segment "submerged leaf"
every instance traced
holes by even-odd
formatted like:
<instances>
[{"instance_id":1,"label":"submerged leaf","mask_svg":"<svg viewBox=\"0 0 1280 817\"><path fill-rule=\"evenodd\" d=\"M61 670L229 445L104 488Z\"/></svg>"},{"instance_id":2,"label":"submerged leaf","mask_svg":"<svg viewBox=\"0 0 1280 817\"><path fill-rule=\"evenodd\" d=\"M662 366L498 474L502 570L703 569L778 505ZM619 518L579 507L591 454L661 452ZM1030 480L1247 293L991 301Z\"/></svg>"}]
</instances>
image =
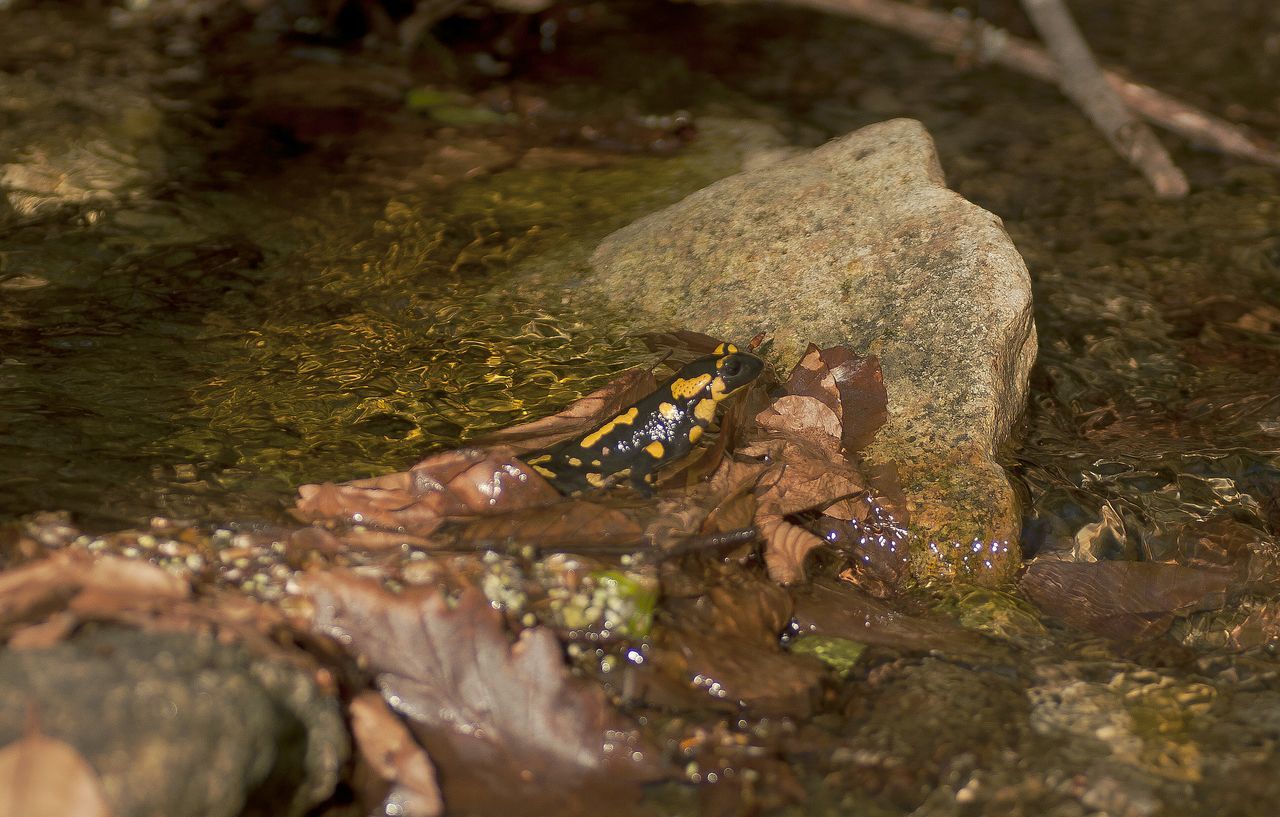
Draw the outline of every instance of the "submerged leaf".
<instances>
[{"instance_id":1,"label":"submerged leaf","mask_svg":"<svg viewBox=\"0 0 1280 817\"><path fill-rule=\"evenodd\" d=\"M457 528L441 531L441 536L454 544L479 548L484 547L531 545L544 549L572 549L575 545L585 548L608 546L641 546L644 531L632 517L618 509L578 499L568 499L554 504L522 509L468 520Z\"/></svg>"},{"instance_id":2,"label":"submerged leaf","mask_svg":"<svg viewBox=\"0 0 1280 817\"><path fill-rule=\"evenodd\" d=\"M824 674L819 662L781 650L778 639L791 617L791 602L787 593L760 574L709 562L700 582L706 591L692 598L667 600L667 614L655 631L645 665L634 669L632 681L637 692L659 706L665 704L683 708L701 708L709 705L721 711L735 712L744 707L755 714L808 715Z\"/></svg>"},{"instance_id":3,"label":"submerged leaf","mask_svg":"<svg viewBox=\"0 0 1280 817\"><path fill-rule=\"evenodd\" d=\"M695 359L713 354L723 340L699 332L688 330L674 330L667 332L656 332L640 334L639 338L649 350L667 355L670 361L669 365L673 368L677 368Z\"/></svg>"},{"instance_id":4,"label":"submerged leaf","mask_svg":"<svg viewBox=\"0 0 1280 817\"><path fill-rule=\"evenodd\" d=\"M385 698L402 713L439 768L449 810L514 813L596 813L600 802L635 800L639 783L654 776L654 759L594 685L573 677L564 664L559 644L548 629L526 629L512 645L498 615L476 588L467 589L454 605L436 588L411 588L397 595L347 573L308 575L302 583L316 605L315 629L336 635L368 663Z\"/></svg>"},{"instance_id":5,"label":"submerged leaf","mask_svg":"<svg viewBox=\"0 0 1280 817\"><path fill-rule=\"evenodd\" d=\"M74 603L86 618L96 606L111 606L121 599L140 605L149 600L173 600L186 598L190 592L189 584L164 570L145 562L110 556L95 557L80 551L62 550L46 558L0 574L0 638L15 625L36 623ZM42 641L31 633L23 638L27 646L38 646Z\"/></svg>"},{"instance_id":6,"label":"submerged leaf","mask_svg":"<svg viewBox=\"0 0 1280 817\"><path fill-rule=\"evenodd\" d=\"M898 611L858 589L844 584L820 580L806 587L792 591L795 605L795 623L801 633L839 637L863 643L910 651L931 652L935 651L963 656L970 656L992 650L983 638L947 620L932 619L911 615Z\"/></svg>"},{"instance_id":7,"label":"submerged leaf","mask_svg":"<svg viewBox=\"0 0 1280 817\"><path fill-rule=\"evenodd\" d=\"M1131 639L1151 638L1162 634L1178 615L1219 608L1225 604L1227 592L1233 584L1233 572L1227 569L1193 568L1167 563L1112 561L1081 563L1038 559L1028 566L1019 584L1039 607L1073 626L1118 638Z\"/></svg>"}]
</instances>

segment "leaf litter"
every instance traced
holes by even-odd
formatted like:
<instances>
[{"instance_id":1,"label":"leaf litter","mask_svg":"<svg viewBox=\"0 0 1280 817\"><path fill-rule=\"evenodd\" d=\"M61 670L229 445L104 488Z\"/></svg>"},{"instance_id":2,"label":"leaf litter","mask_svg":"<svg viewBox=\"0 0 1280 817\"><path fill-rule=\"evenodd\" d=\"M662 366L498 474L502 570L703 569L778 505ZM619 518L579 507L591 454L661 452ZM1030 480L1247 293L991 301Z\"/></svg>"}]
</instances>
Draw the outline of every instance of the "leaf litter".
<instances>
[{"instance_id":1,"label":"leaf litter","mask_svg":"<svg viewBox=\"0 0 1280 817\"><path fill-rule=\"evenodd\" d=\"M599 687L569 673L558 640L547 628L526 628L512 643L500 615L477 589L468 589L453 602L434 586L392 594L373 582L338 572L305 577L303 589L315 602L315 628L335 635L365 661L383 695L403 716L441 770L446 802L465 813L589 813L601 797L624 804L639 799L637 785L658 775L655 756L631 726L615 713Z\"/></svg>"},{"instance_id":2,"label":"leaf litter","mask_svg":"<svg viewBox=\"0 0 1280 817\"><path fill-rule=\"evenodd\" d=\"M84 538L62 519L45 520L29 535L0 530L0 639L11 649L42 649L94 624L203 632L306 667L346 703L358 753L348 784L363 807L409 815L595 812L603 798L623 814L654 780L702 780L695 768L751 769L772 787L766 796L745 778L709 797L728 811L803 801L781 744L732 726L777 716L804 719L825 707L833 676L816 658L789 651L784 637L846 639L889 654L928 653L967 661L994 651L990 639L922 611L904 612L897 600L910 581L906 505L892 464L867 462L861 452L887 416L886 394L876 358L811 346L781 384L767 376L730 402L706 443L662 476L658 497L646 500L622 490L565 498L516 457L597 427L654 387L653 371L635 368L556 415L500 431L461 449L433 454L406 471L349 483L303 486L294 512L308 527L260 532L247 539L277 545L297 578L282 604L260 604L232 587L131 559L89 555L69 545ZM1233 580L1259 589L1275 586L1279 560L1259 544L1208 528L1186 546L1185 564L1036 562L1025 571L1022 589L1046 611L1078 627L1118 638L1151 638L1177 617L1222 606ZM716 339L684 331L646 338L672 368L715 348ZM1228 635L1240 649L1273 638L1278 617L1265 605ZM69 754L53 754L68 775L80 774Z\"/></svg>"},{"instance_id":3,"label":"leaf litter","mask_svg":"<svg viewBox=\"0 0 1280 817\"><path fill-rule=\"evenodd\" d=\"M791 583L802 580L816 513L851 524L864 522L872 490L845 446L845 413L857 402L845 384L853 356L825 351L837 364L835 374L814 349L786 389L770 395L768 382L731 401L710 441L664 475L656 502L617 492L565 499L516 455L588 431L652 389L656 381L651 370L632 370L556 415L498 432L470 447L433 454L406 471L348 483L301 486L294 514L311 526L257 535L279 543L289 565L308 568L286 605L269 605L142 562L66 549L42 558L38 543L22 551L28 563L0 574L0 634L12 648L40 649L94 624L213 633L282 659L304 664L345 696L359 755L351 781L359 801L415 814L547 811L563 814L594 812L603 796L623 812L650 780L679 778L668 747L658 751L616 704L647 708L664 701L676 709L804 716L820 697L825 673L818 661L786 652L777 639L794 614L789 593L761 572L755 553L761 532L769 577ZM610 656L574 647L586 644L641 644L649 659L616 667L631 689L624 691L603 675ZM661 336L672 366L713 349L718 341L691 332ZM419 578L397 562L406 549L424 555L507 553L497 560L435 561L429 577ZM743 767L764 762L731 743L699 749L734 756ZM585 592L589 599L573 618L565 601ZM801 547L789 546L781 529L810 536ZM552 573L563 583L560 592L535 587ZM61 546L77 537L65 524L55 532ZM370 554L344 570L349 553ZM780 761L768 774L780 781L786 765ZM370 677L381 697L361 691ZM654 614L658 592L669 597Z\"/></svg>"}]
</instances>

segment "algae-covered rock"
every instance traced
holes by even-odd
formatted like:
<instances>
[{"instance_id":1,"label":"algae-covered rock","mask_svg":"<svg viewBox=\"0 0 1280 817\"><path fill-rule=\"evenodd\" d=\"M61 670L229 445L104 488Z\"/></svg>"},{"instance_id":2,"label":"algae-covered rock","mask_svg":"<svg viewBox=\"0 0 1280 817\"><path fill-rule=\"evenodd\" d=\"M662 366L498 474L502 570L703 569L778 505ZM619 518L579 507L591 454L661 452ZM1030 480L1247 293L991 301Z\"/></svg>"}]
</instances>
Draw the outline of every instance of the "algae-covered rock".
<instances>
[{"instance_id":1,"label":"algae-covered rock","mask_svg":"<svg viewBox=\"0 0 1280 817\"><path fill-rule=\"evenodd\" d=\"M1005 580L1018 564L1019 515L1014 493L994 456L1022 409L1036 348L1028 271L998 219L947 189L930 136L917 121L896 120L870 126L809 152L729 177L608 236L594 252L588 286L644 328L686 327L729 338L748 339L764 329L773 338L775 363L792 364L807 342L845 345L881 356L891 417L868 452L873 459L897 461L909 501L916 538L912 556L919 577L962 577L981 582Z\"/></svg>"}]
</instances>

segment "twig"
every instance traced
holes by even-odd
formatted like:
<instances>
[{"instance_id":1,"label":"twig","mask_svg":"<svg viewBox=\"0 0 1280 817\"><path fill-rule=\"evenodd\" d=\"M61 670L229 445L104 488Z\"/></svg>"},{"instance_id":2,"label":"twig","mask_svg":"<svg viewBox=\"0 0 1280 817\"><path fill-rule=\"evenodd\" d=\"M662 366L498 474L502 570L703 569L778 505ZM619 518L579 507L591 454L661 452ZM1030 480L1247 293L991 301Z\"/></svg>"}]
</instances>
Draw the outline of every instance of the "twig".
<instances>
[{"instance_id":1,"label":"twig","mask_svg":"<svg viewBox=\"0 0 1280 817\"><path fill-rule=\"evenodd\" d=\"M1185 196L1189 189L1187 180L1149 128L1137 118L1109 85L1083 36L1061 0L1022 0L1023 7L1058 65L1058 86L1095 124L1118 153L1143 173L1161 198L1179 198Z\"/></svg>"},{"instance_id":2,"label":"twig","mask_svg":"<svg viewBox=\"0 0 1280 817\"><path fill-rule=\"evenodd\" d=\"M909 5L897 0L765 0L777 4L796 5L853 17L922 40L935 50L943 53L975 58L982 62L997 64L1047 82L1058 83L1058 69L1052 57L1036 44L979 20L956 17L940 12ZM1115 72L1104 69L1103 76L1129 108L1149 121L1205 147L1267 165L1280 167L1280 151L1259 137L1232 123L1207 113L1148 86L1134 82Z\"/></svg>"}]
</instances>

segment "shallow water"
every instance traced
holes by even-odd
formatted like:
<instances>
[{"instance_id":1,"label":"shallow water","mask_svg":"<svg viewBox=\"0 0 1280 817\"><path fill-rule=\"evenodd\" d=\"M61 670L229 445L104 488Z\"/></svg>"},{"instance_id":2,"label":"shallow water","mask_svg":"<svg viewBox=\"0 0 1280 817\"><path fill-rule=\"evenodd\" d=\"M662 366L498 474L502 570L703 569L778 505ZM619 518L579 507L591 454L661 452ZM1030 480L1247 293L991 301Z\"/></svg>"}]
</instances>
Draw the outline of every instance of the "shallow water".
<instances>
[{"instance_id":1,"label":"shallow water","mask_svg":"<svg viewBox=\"0 0 1280 817\"><path fill-rule=\"evenodd\" d=\"M447 130L384 94L321 105L301 89L336 60L363 84L387 81L381 59L325 45L213 65L183 126L218 123L212 149L171 172L166 186L122 202L8 220L0 243L0 518L64 508L89 527L123 527L160 513L208 522L278 518L298 482L353 478L403 467L429 449L558 408L637 357L612 328L566 310L539 276L568 242L589 243L630 218L678 198L723 172L693 145L669 155L630 155L600 168L519 164L530 147L564 146L563 134L468 126ZM958 70L952 60L864 26L782 10L643 6L564 19L552 52L528 54L517 71L522 95L549 100L575 134L590 116L611 120L676 111L766 119L807 145L892 116L916 116L934 133L951 186L1003 218L1032 273L1041 346L1027 418L1004 458L1026 498L1026 553L1202 565L1232 546L1274 551L1280 518L1280 173L1198 151L1173 137L1164 138L1194 186L1187 200L1159 202L1056 91L996 69ZM821 718L790 729L785 755L811 797L806 813L1200 814L1268 814L1280 787L1280 669L1267 648L1223 651L1227 634L1268 597L1238 597L1226 610L1190 616L1154 645L1122 646L1057 628L1016 595L962 588L930 598L940 613L1005 642L977 659L876 657L878 677L858 673ZM1197 3L1073 3L1100 54L1153 85L1275 135L1280 129L1280 11L1261 1L1206 17ZM464 55L492 48L490 33L455 26L442 34ZM978 13L1022 34L1027 29L1012 3L980 3ZM449 69L471 91L491 86L463 55ZM247 67L270 55L287 65L265 80ZM685 790L672 795L680 809L694 808Z\"/></svg>"}]
</instances>

